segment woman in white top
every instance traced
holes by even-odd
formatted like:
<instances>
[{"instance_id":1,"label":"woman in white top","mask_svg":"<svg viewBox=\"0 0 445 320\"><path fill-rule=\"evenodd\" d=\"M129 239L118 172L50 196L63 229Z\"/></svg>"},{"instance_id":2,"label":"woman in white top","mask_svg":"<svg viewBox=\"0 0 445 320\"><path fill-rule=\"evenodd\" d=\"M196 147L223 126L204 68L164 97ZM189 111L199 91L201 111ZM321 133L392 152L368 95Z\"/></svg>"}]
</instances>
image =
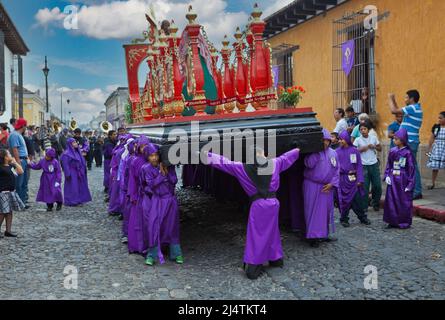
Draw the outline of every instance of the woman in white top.
<instances>
[{"instance_id":1,"label":"woman in white top","mask_svg":"<svg viewBox=\"0 0 445 320\"><path fill-rule=\"evenodd\" d=\"M381 152L382 148L376 135L371 135L370 132L371 126L369 122L360 123L360 130L361 136L354 140L354 144L360 152L363 167L364 179L364 187L365 193L363 197L363 209L367 210L369 203L369 199L368 197L370 184L372 187L372 199L371 204L376 212L380 210L380 201L382 194L382 186L379 166L379 162L377 156L377 152Z\"/></svg>"}]
</instances>

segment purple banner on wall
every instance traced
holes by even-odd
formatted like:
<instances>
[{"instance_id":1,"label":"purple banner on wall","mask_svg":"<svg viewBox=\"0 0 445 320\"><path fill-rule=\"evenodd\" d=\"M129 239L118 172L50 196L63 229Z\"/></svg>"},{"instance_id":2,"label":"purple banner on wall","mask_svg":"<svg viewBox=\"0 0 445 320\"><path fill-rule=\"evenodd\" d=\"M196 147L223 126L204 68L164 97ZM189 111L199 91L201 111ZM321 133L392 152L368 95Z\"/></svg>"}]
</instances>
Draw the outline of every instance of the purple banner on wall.
<instances>
[{"instance_id":1,"label":"purple banner on wall","mask_svg":"<svg viewBox=\"0 0 445 320\"><path fill-rule=\"evenodd\" d=\"M280 67L278 66L272 66L272 70L274 79L274 87L276 88L278 87L279 79L279 75Z\"/></svg>"},{"instance_id":2,"label":"purple banner on wall","mask_svg":"<svg viewBox=\"0 0 445 320\"><path fill-rule=\"evenodd\" d=\"M353 39L342 44L342 68L346 75L347 77L350 73L354 65L355 59L355 42Z\"/></svg>"}]
</instances>

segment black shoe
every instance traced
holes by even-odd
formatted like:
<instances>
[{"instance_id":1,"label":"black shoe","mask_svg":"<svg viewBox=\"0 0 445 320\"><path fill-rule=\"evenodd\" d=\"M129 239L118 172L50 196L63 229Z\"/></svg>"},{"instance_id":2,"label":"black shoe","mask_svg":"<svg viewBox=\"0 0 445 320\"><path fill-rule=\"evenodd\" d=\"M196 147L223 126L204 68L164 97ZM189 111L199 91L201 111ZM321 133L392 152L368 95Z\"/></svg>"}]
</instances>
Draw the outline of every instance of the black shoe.
<instances>
[{"instance_id":1,"label":"black shoe","mask_svg":"<svg viewBox=\"0 0 445 320\"><path fill-rule=\"evenodd\" d=\"M335 237L330 237L322 239L323 242L335 242L339 240Z\"/></svg>"},{"instance_id":2,"label":"black shoe","mask_svg":"<svg viewBox=\"0 0 445 320\"><path fill-rule=\"evenodd\" d=\"M62 208L62 204L58 204L56 208L56 211L60 211Z\"/></svg>"},{"instance_id":3,"label":"black shoe","mask_svg":"<svg viewBox=\"0 0 445 320\"><path fill-rule=\"evenodd\" d=\"M386 229L394 229L397 227L388 224L385 228Z\"/></svg>"},{"instance_id":4,"label":"black shoe","mask_svg":"<svg viewBox=\"0 0 445 320\"><path fill-rule=\"evenodd\" d=\"M283 268L284 264L283 259L279 259L274 261L269 261L269 265L270 267L274 267Z\"/></svg>"},{"instance_id":5,"label":"black shoe","mask_svg":"<svg viewBox=\"0 0 445 320\"><path fill-rule=\"evenodd\" d=\"M52 212L53 210L53 208L47 208L46 211L48 212Z\"/></svg>"},{"instance_id":6,"label":"black shoe","mask_svg":"<svg viewBox=\"0 0 445 320\"><path fill-rule=\"evenodd\" d=\"M256 280L263 272L263 266L261 265L256 265L246 264L245 270L247 278L251 280Z\"/></svg>"},{"instance_id":7,"label":"black shoe","mask_svg":"<svg viewBox=\"0 0 445 320\"><path fill-rule=\"evenodd\" d=\"M360 221L360 222L365 225L371 225L371 221L367 218L363 219Z\"/></svg>"},{"instance_id":8,"label":"black shoe","mask_svg":"<svg viewBox=\"0 0 445 320\"><path fill-rule=\"evenodd\" d=\"M376 206L378 205L374 206L373 207L373 208L375 212L379 212L380 210L380 206Z\"/></svg>"},{"instance_id":9,"label":"black shoe","mask_svg":"<svg viewBox=\"0 0 445 320\"><path fill-rule=\"evenodd\" d=\"M26 210L30 208L30 206L29 205L25 205L24 209Z\"/></svg>"},{"instance_id":10,"label":"black shoe","mask_svg":"<svg viewBox=\"0 0 445 320\"><path fill-rule=\"evenodd\" d=\"M350 223L346 221L341 221L341 225L346 228L350 227Z\"/></svg>"},{"instance_id":11,"label":"black shoe","mask_svg":"<svg viewBox=\"0 0 445 320\"><path fill-rule=\"evenodd\" d=\"M423 195L421 194L418 195L414 197L413 196L413 200L418 200L423 199Z\"/></svg>"},{"instance_id":12,"label":"black shoe","mask_svg":"<svg viewBox=\"0 0 445 320\"><path fill-rule=\"evenodd\" d=\"M4 236L6 237L10 237L15 238L18 236L16 234L10 233L6 231L5 230Z\"/></svg>"},{"instance_id":13,"label":"black shoe","mask_svg":"<svg viewBox=\"0 0 445 320\"><path fill-rule=\"evenodd\" d=\"M123 219L123 215L121 214L119 214L118 219L120 221L124 220Z\"/></svg>"},{"instance_id":14,"label":"black shoe","mask_svg":"<svg viewBox=\"0 0 445 320\"><path fill-rule=\"evenodd\" d=\"M308 240L310 245L310 246L314 248L318 248L320 245L320 240L318 239L310 239Z\"/></svg>"}]
</instances>

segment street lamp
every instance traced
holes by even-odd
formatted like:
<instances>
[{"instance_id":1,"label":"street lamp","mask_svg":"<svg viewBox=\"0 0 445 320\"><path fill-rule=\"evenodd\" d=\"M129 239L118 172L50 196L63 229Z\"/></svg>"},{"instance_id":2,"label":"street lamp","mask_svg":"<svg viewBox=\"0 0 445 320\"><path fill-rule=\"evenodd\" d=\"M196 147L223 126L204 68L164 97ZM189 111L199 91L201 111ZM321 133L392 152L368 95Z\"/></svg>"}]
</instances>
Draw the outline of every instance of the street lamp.
<instances>
[{"instance_id":1,"label":"street lamp","mask_svg":"<svg viewBox=\"0 0 445 320\"><path fill-rule=\"evenodd\" d=\"M47 65L47 56L45 56L45 66L42 70L44 74L45 78L46 96L46 112L49 113L49 109L48 92L48 75L50 70Z\"/></svg>"}]
</instances>

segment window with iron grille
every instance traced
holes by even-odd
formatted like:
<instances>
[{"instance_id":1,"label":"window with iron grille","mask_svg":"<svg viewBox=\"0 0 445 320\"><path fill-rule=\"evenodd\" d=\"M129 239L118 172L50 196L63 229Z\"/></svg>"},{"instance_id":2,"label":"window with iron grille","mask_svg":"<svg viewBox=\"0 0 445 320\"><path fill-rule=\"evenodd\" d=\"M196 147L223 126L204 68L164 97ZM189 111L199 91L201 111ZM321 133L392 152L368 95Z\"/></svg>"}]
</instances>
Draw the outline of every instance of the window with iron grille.
<instances>
[{"instance_id":1,"label":"window with iron grille","mask_svg":"<svg viewBox=\"0 0 445 320\"><path fill-rule=\"evenodd\" d=\"M375 58L374 44L375 42L375 34L374 30L365 29L364 21L368 14L360 12L346 14L341 18L333 22L333 93L334 109L341 108L345 109L351 105L357 113L364 113L372 114L376 111ZM353 41L354 47L354 62L348 76L343 67L343 56L344 54L342 46L349 41Z\"/></svg>"},{"instance_id":2,"label":"window with iron grille","mask_svg":"<svg viewBox=\"0 0 445 320\"><path fill-rule=\"evenodd\" d=\"M289 87L293 86L293 72L294 68L293 61L293 52L297 50L300 47L298 46L287 44L281 44L281 45L272 49L272 55L273 65L279 67L278 85L284 87ZM283 108L287 107L282 103L278 103L279 108Z\"/></svg>"}]
</instances>

